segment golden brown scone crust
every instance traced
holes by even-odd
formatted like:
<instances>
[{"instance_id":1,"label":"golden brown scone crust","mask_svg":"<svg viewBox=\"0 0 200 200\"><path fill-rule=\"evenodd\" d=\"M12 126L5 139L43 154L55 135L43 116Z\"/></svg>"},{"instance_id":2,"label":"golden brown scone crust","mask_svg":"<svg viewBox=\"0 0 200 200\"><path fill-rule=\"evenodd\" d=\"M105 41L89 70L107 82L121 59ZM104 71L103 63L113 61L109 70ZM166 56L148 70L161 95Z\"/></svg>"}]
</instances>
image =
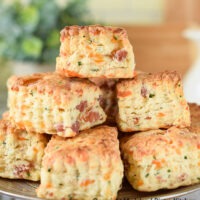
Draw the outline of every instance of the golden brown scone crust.
<instances>
[{"instance_id":1,"label":"golden brown scone crust","mask_svg":"<svg viewBox=\"0 0 200 200\"><path fill-rule=\"evenodd\" d=\"M0 177L14 179L25 179L29 180L36 181L40 180L40 173L42 158L44 153L44 149L47 143L47 139L46 135L43 135L35 133L30 133L23 130L18 129L11 124L8 120L0 120L0 173Z\"/></svg>"},{"instance_id":2,"label":"golden brown scone crust","mask_svg":"<svg viewBox=\"0 0 200 200\"><path fill-rule=\"evenodd\" d=\"M167 130L154 130L143 132L138 133L133 135L124 137L121 141L121 150L123 157L125 168L125 174L130 183L134 189L147 192L154 191L161 189L169 189L176 188L180 186L195 184L200 182L200 175L199 171L200 163L200 134L188 131L188 129L179 129L175 127L172 127Z\"/></svg>"},{"instance_id":3,"label":"golden brown scone crust","mask_svg":"<svg viewBox=\"0 0 200 200\"><path fill-rule=\"evenodd\" d=\"M15 76L11 77L8 81L8 90L9 92L8 105L10 109L10 117L19 128L24 128L29 131L40 133L57 134L64 137L71 137L76 135L81 130L87 129L98 124L102 123L106 120L106 116L100 104L102 93L100 89L89 81L75 78L66 78L55 73L45 73L41 74L35 74L21 77Z\"/></svg>"},{"instance_id":4,"label":"golden brown scone crust","mask_svg":"<svg viewBox=\"0 0 200 200\"><path fill-rule=\"evenodd\" d=\"M70 26L66 27L61 31L61 35L60 39L61 43L60 50L60 55L56 61L56 71L59 73L68 77L74 77L87 78L91 77L104 78L132 78L134 74L135 63L134 58L132 47L128 39L125 29L116 27L111 27L96 25L92 25L90 26Z\"/></svg>"},{"instance_id":5,"label":"golden brown scone crust","mask_svg":"<svg viewBox=\"0 0 200 200\"><path fill-rule=\"evenodd\" d=\"M162 128L167 128L173 125L182 128L190 126L190 113L188 105L184 97L181 79L177 72L170 72L166 71L161 73L149 74L141 73L133 79L121 81L122 82L117 83L117 95L119 112L118 113L117 120L118 126L120 130L125 132L138 131L148 130Z\"/></svg>"},{"instance_id":6,"label":"golden brown scone crust","mask_svg":"<svg viewBox=\"0 0 200 200\"><path fill-rule=\"evenodd\" d=\"M46 149L42 164L41 177L41 183L37 191L37 196L41 198L52 199L66 199L64 200L74 199L91 200L96 199L101 200L116 199L118 190L120 189L123 175L123 166L120 155L119 147L119 143L117 139L117 129L113 127L103 126L83 131L81 134L73 138L69 138L65 139L58 136L53 136Z\"/></svg>"}]
</instances>

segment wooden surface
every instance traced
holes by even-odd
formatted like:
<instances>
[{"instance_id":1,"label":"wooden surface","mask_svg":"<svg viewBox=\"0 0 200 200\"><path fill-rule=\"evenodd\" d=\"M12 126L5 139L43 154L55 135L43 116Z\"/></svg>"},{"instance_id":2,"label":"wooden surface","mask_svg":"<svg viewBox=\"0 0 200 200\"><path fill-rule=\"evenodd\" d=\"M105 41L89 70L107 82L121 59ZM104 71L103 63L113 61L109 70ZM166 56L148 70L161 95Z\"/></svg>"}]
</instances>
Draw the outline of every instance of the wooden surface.
<instances>
[{"instance_id":1,"label":"wooden surface","mask_svg":"<svg viewBox=\"0 0 200 200\"><path fill-rule=\"evenodd\" d=\"M165 0L165 21L169 23L200 23L200 10L199 12L200 6L200 1L198 0Z\"/></svg>"},{"instance_id":2,"label":"wooden surface","mask_svg":"<svg viewBox=\"0 0 200 200\"><path fill-rule=\"evenodd\" d=\"M166 69L171 70L175 70L179 71L183 76L191 65L194 59L194 47L192 43L183 37L183 31L189 26L182 24L161 24L163 25L139 26L129 26L125 27L128 32L129 38L133 46L133 50L135 55L136 63L136 69L151 72L161 71Z\"/></svg>"}]
</instances>

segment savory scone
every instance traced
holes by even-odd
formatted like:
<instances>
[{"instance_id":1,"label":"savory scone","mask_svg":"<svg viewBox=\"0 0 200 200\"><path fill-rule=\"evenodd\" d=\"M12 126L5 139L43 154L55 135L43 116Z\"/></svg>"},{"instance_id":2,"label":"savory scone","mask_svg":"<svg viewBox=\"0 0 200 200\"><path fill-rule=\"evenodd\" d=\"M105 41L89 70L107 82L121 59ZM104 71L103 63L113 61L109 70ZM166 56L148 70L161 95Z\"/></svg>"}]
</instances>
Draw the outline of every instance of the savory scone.
<instances>
[{"instance_id":1,"label":"savory scone","mask_svg":"<svg viewBox=\"0 0 200 200\"><path fill-rule=\"evenodd\" d=\"M101 90L103 95L102 96L102 107L104 110L107 116L106 124L110 125L115 124L115 120L117 112L117 107L116 94L115 87L118 80L119 79L115 79L97 78L89 78L90 81L94 83L98 86L99 86Z\"/></svg>"},{"instance_id":2,"label":"savory scone","mask_svg":"<svg viewBox=\"0 0 200 200\"><path fill-rule=\"evenodd\" d=\"M129 182L132 186L136 190L149 192L154 191L161 189L169 189L176 188L180 186L191 185L191 184L200 183L200 131L198 134L190 132L186 129L181 129L174 127L172 127L167 130L154 130L143 132L138 133L131 136L124 137L121 141L121 150L125 168L125 174Z\"/></svg>"},{"instance_id":3,"label":"savory scone","mask_svg":"<svg viewBox=\"0 0 200 200\"><path fill-rule=\"evenodd\" d=\"M200 105L193 103L189 103L189 105L191 116L191 127L195 128L194 127L200 128Z\"/></svg>"},{"instance_id":4,"label":"savory scone","mask_svg":"<svg viewBox=\"0 0 200 200\"><path fill-rule=\"evenodd\" d=\"M47 139L46 135L42 135L40 134L27 132L24 130L17 129L16 127L12 126L8 120L0 120L0 177L14 179L25 179L29 180L36 181L40 180L40 174L42 158L44 154L44 149L47 143Z\"/></svg>"},{"instance_id":5,"label":"savory scone","mask_svg":"<svg viewBox=\"0 0 200 200\"><path fill-rule=\"evenodd\" d=\"M13 76L8 81L8 105L10 109L10 116L17 126L21 128L24 128L29 131L40 133L57 134L64 137L71 137L76 135L81 130L87 129L91 127L102 123L106 120L106 116L100 104L102 93L100 89L89 81L75 78L66 78L55 73L45 73L41 74L37 74L21 77Z\"/></svg>"},{"instance_id":6,"label":"savory scone","mask_svg":"<svg viewBox=\"0 0 200 200\"><path fill-rule=\"evenodd\" d=\"M70 26L66 27L61 31L61 35L60 39L61 43L60 50L60 54L56 61L56 71L59 73L68 77L95 77L118 78L131 78L134 76L134 72L135 64L133 50L131 45L128 39L127 32L123 28L103 26L97 25L93 25L89 26Z\"/></svg>"},{"instance_id":7,"label":"savory scone","mask_svg":"<svg viewBox=\"0 0 200 200\"><path fill-rule=\"evenodd\" d=\"M80 135L72 138L63 138L54 135L48 144L45 153L42 164L41 177L41 183L37 191L37 196L41 198L59 200L63 199L68 200L75 199L88 200L92 200L96 199L101 200L112 200L116 199L118 191L122 182L123 174L123 164L120 156L119 143L117 137L117 129L113 127L104 126L100 126L95 128L83 131Z\"/></svg>"},{"instance_id":8,"label":"savory scone","mask_svg":"<svg viewBox=\"0 0 200 200\"><path fill-rule=\"evenodd\" d=\"M181 128L190 126L190 114L189 107L184 97L182 85L180 75L176 72L170 72L166 71L161 73L149 74L141 73L134 78L135 79L126 80L119 82L116 87L117 92L118 106L119 111L117 116L117 120L118 126L120 130L125 132L138 131L148 130L162 128L167 128L174 125Z\"/></svg>"}]
</instances>

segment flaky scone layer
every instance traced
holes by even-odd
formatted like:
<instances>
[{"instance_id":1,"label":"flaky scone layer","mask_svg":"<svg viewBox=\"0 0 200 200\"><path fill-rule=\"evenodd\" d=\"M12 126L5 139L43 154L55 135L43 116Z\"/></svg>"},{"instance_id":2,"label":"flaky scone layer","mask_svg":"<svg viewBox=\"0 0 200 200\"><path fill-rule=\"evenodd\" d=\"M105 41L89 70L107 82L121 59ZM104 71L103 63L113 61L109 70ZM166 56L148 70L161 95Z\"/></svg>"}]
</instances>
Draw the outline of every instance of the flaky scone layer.
<instances>
[{"instance_id":1,"label":"flaky scone layer","mask_svg":"<svg viewBox=\"0 0 200 200\"><path fill-rule=\"evenodd\" d=\"M166 71L161 73L149 74L141 73L133 79L127 80L122 81L117 84L117 95L119 112L117 117L117 121L119 129L124 132L139 131L155 129L162 128L167 128L173 125L182 128L190 126L190 113L188 105L184 97L181 79L177 72L170 72Z\"/></svg>"},{"instance_id":2,"label":"flaky scone layer","mask_svg":"<svg viewBox=\"0 0 200 200\"><path fill-rule=\"evenodd\" d=\"M61 43L60 50L60 55L56 61L56 71L68 77L82 77L86 78L90 77L121 78L130 78L134 76L134 72L135 64L133 52L132 47L128 39L125 29L116 27L111 27L96 25L92 25L90 26L70 26L66 27L61 31L61 35L60 39Z\"/></svg>"},{"instance_id":3,"label":"flaky scone layer","mask_svg":"<svg viewBox=\"0 0 200 200\"><path fill-rule=\"evenodd\" d=\"M103 123L106 119L106 115L100 105L100 102L102 94L101 90L97 86L86 80L81 80L74 78L66 78L55 73L45 73L41 74L35 74L21 77L13 76L8 81L8 92L9 96L8 101L8 106L10 109L9 116L19 128L24 128L29 131L40 133L57 134L64 137L71 137L76 135L81 130L87 129L95 125Z\"/></svg>"},{"instance_id":4,"label":"flaky scone layer","mask_svg":"<svg viewBox=\"0 0 200 200\"><path fill-rule=\"evenodd\" d=\"M0 177L14 179L25 179L29 180L36 181L40 180L40 174L42 158L44 154L44 149L47 143L47 136L39 134L27 132L23 130L18 129L12 125L10 123L8 120L0 120Z\"/></svg>"},{"instance_id":5,"label":"flaky scone layer","mask_svg":"<svg viewBox=\"0 0 200 200\"><path fill-rule=\"evenodd\" d=\"M121 141L121 150L123 157L125 168L125 174L129 182L136 190L149 192L154 191L161 189L169 189L176 188L180 186L191 185L191 184L200 183L200 175L199 171L200 167L200 130L197 132L192 132L187 129L179 129L175 127L172 127L167 130L154 130L143 132L138 133L133 135L124 137Z\"/></svg>"},{"instance_id":6,"label":"flaky scone layer","mask_svg":"<svg viewBox=\"0 0 200 200\"><path fill-rule=\"evenodd\" d=\"M118 191L122 182L123 172L123 166L120 155L119 147L119 143L117 139L117 129L113 127L103 126L83 131L81 134L73 138L67 138L65 139L58 136L53 136L46 148L42 164L41 177L41 183L37 191L37 196L41 198L52 199L63 199L67 200L74 199L91 200L95 199L102 200L112 200L116 199Z\"/></svg>"}]
</instances>

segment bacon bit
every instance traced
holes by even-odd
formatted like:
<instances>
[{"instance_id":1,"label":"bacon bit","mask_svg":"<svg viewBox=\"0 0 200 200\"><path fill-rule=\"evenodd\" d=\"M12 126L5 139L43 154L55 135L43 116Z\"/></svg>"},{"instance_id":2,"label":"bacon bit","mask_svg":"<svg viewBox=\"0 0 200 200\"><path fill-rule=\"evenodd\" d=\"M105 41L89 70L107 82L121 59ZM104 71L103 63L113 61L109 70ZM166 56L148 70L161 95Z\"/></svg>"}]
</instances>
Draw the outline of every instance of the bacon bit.
<instances>
[{"instance_id":1,"label":"bacon bit","mask_svg":"<svg viewBox=\"0 0 200 200\"><path fill-rule=\"evenodd\" d=\"M119 33L123 31L123 29L121 28L116 28L114 31L114 33Z\"/></svg>"},{"instance_id":2,"label":"bacon bit","mask_svg":"<svg viewBox=\"0 0 200 200\"><path fill-rule=\"evenodd\" d=\"M73 26L75 27L70 27L68 30L69 35L72 36L78 35L79 33L78 27Z\"/></svg>"},{"instance_id":3,"label":"bacon bit","mask_svg":"<svg viewBox=\"0 0 200 200\"><path fill-rule=\"evenodd\" d=\"M144 86L143 84L141 90L141 94L145 99L147 96L147 90Z\"/></svg>"},{"instance_id":4,"label":"bacon bit","mask_svg":"<svg viewBox=\"0 0 200 200\"><path fill-rule=\"evenodd\" d=\"M152 118L148 116L144 119L149 120L153 119Z\"/></svg>"},{"instance_id":5,"label":"bacon bit","mask_svg":"<svg viewBox=\"0 0 200 200\"><path fill-rule=\"evenodd\" d=\"M165 114L160 112L160 113L157 114L158 117L164 117L165 115Z\"/></svg>"},{"instance_id":6,"label":"bacon bit","mask_svg":"<svg viewBox=\"0 0 200 200\"><path fill-rule=\"evenodd\" d=\"M71 88L71 84L68 80L65 84L65 88L68 90L72 89Z\"/></svg>"},{"instance_id":7,"label":"bacon bit","mask_svg":"<svg viewBox=\"0 0 200 200\"><path fill-rule=\"evenodd\" d=\"M134 124L138 124L139 123L139 119L140 118L137 117L133 118L134 122Z\"/></svg>"},{"instance_id":8,"label":"bacon bit","mask_svg":"<svg viewBox=\"0 0 200 200\"><path fill-rule=\"evenodd\" d=\"M63 71L65 74L66 72L69 77L77 77L82 78L83 76L78 73L77 72L64 69L63 68Z\"/></svg>"},{"instance_id":9,"label":"bacon bit","mask_svg":"<svg viewBox=\"0 0 200 200\"><path fill-rule=\"evenodd\" d=\"M83 93L83 90L81 89L77 89L76 92L80 95L84 94Z\"/></svg>"},{"instance_id":10,"label":"bacon bit","mask_svg":"<svg viewBox=\"0 0 200 200\"><path fill-rule=\"evenodd\" d=\"M179 182L180 181L184 181L186 179L187 175L188 174L184 173L178 177Z\"/></svg>"},{"instance_id":11,"label":"bacon bit","mask_svg":"<svg viewBox=\"0 0 200 200\"><path fill-rule=\"evenodd\" d=\"M15 85L11 87L12 92L13 91L17 91L18 92L19 91L19 87Z\"/></svg>"},{"instance_id":12,"label":"bacon bit","mask_svg":"<svg viewBox=\"0 0 200 200\"><path fill-rule=\"evenodd\" d=\"M55 128L57 132L64 132L65 130L64 125L62 124L57 124L53 126L55 127L53 128Z\"/></svg>"},{"instance_id":13,"label":"bacon bit","mask_svg":"<svg viewBox=\"0 0 200 200\"><path fill-rule=\"evenodd\" d=\"M126 97L131 95L133 93L130 91L118 91L117 94L118 97Z\"/></svg>"},{"instance_id":14,"label":"bacon bit","mask_svg":"<svg viewBox=\"0 0 200 200\"><path fill-rule=\"evenodd\" d=\"M153 84L154 87L157 87L157 83L155 81Z\"/></svg>"},{"instance_id":15,"label":"bacon bit","mask_svg":"<svg viewBox=\"0 0 200 200\"><path fill-rule=\"evenodd\" d=\"M96 28L96 29L91 28L90 30L90 34L91 33L95 35L99 35L100 34L100 30Z\"/></svg>"},{"instance_id":16,"label":"bacon bit","mask_svg":"<svg viewBox=\"0 0 200 200\"><path fill-rule=\"evenodd\" d=\"M87 150L83 148L78 148L77 151L77 153L79 157L82 162L87 162L89 158L88 155Z\"/></svg>"},{"instance_id":17,"label":"bacon bit","mask_svg":"<svg viewBox=\"0 0 200 200\"><path fill-rule=\"evenodd\" d=\"M106 100L105 99L101 94L98 99L99 103L102 108L105 108L106 106Z\"/></svg>"},{"instance_id":18,"label":"bacon bit","mask_svg":"<svg viewBox=\"0 0 200 200\"><path fill-rule=\"evenodd\" d=\"M74 132L77 134L79 133L80 125L78 121L74 122L76 123L73 123L71 128L73 131Z\"/></svg>"},{"instance_id":19,"label":"bacon bit","mask_svg":"<svg viewBox=\"0 0 200 200\"><path fill-rule=\"evenodd\" d=\"M30 168L31 168L31 164L30 163L26 165L25 164L19 165L14 167L14 172L13 172L15 176L22 178L23 178L23 174L29 172Z\"/></svg>"},{"instance_id":20,"label":"bacon bit","mask_svg":"<svg viewBox=\"0 0 200 200\"><path fill-rule=\"evenodd\" d=\"M88 114L84 116L83 119L85 122L90 122L91 123L99 119L100 117L99 113L91 111L88 113L86 113Z\"/></svg>"},{"instance_id":21,"label":"bacon bit","mask_svg":"<svg viewBox=\"0 0 200 200\"><path fill-rule=\"evenodd\" d=\"M60 53L61 58L62 56L65 57L67 56L67 53L62 51Z\"/></svg>"},{"instance_id":22,"label":"bacon bit","mask_svg":"<svg viewBox=\"0 0 200 200\"><path fill-rule=\"evenodd\" d=\"M200 142L197 146L198 149L200 149Z\"/></svg>"},{"instance_id":23,"label":"bacon bit","mask_svg":"<svg viewBox=\"0 0 200 200\"><path fill-rule=\"evenodd\" d=\"M69 164L75 164L75 163L74 159L70 156L66 155L66 159L65 159L68 165Z\"/></svg>"},{"instance_id":24,"label":"bacon bit","mask_svg":"<svg viewBox=\"0 0 200 200\"><path fill-rule=\"evenodd\" d=\"M89 185L94 183L96 181L92 180L88 180L90 179L86 180L80 183L80 186L83 187L87 187Z\"/></svg>"},{"instance_id":25,"label":"bacon bit","mask_svg":"<svg viewBox=\"0 0 200 200\"><path fill-rule=\"evenodd\" d=\"M77 107L75 108L81 112L83 112L87 106L87 101L81 101L79 105L75 106Z\"/></svg>"},{"instance_id":26,"label":"bacon bit","mask_svg":"<svg viewBox=\"0 0 200 200\"><path fill-rule=\"evenodd\" d=\"M138 180L137 185L137 186L141 186L145 183L141 180Z\"/></svg>"},{"instance_id":27,"label":"bacon bit","mask_svg":"<svg viewBox=\"0 0 200 200\"><path fill-rule=\"evenodd\" d=\"M110 54L112 55L112 59L116 59L117 61L121 62L126 58L128 53L127 52L126 50L120 49L119 50L115 50Z\"/></svg>"}]
</instances>

